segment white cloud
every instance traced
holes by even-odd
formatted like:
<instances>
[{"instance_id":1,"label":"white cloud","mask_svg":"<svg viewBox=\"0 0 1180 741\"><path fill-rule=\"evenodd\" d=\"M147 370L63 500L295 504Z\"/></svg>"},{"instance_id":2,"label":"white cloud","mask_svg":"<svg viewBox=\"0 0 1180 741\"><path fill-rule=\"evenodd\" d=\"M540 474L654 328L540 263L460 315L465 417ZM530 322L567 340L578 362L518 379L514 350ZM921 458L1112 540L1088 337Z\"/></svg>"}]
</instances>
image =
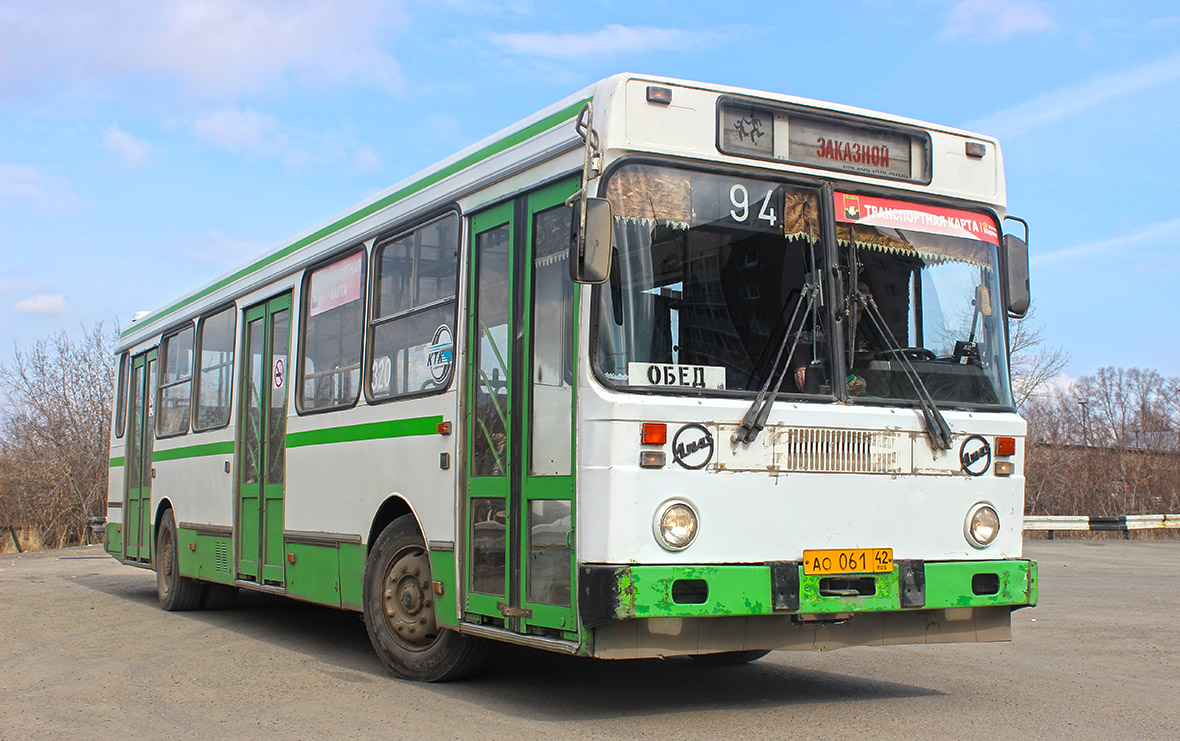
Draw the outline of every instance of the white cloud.
<instances>
[{"instance_id":1,"label":"white cloud","mask_svg":"<svg viewBox=\"0 0 1180 741\"><path fill-rule=\"evenodd\" d=\"M0 86L34 92L61 83L71 86L121 82L128 77L177 79L188 88L220 96L260 91L292 78L302 81L372 85L394 91L404 84L398 63L382 47L391 29L405 24L404 14L400 0L354 0L344 5L313 0L107 0L40 0L28 3L5 3L0 20L0 37L5 38L4 64L0 64Z\"/></svg>"},{"instance_id":2,"label":"white cloud","mask_svg":"<svg viewBox=\"0 0 1180 741\"><path fill-rule=\"evenodd\" d=\"M600 59L635 53L669 49L682 50L699 47L712 41L714 35L674 28L634 27L612 24L599 30L583 33L498 33L491 36L491 41L511 54L561 60Z\"/></svg>"},{"instance_id":3,"label":"white cloud","mask_svg":"<svg viewBox=\"0 0 1180 741\"><path fill-rule=\"evenodd\" d=\"M356 171L362 173L369 173L374 172L379 169L381 164L380 159L376 152L371 148L367 146L359 146L353 152L351 158L352 167Z\"/></svg>"},{"instance_id":4,"label":"white cloud","mask_svg":"<svg viewBox=\"0 0 1180 741\"><path fill-rule=\"evenodd\" d=\"M127 167L136 168L146 163L152 154L153 148L149 143L117 127L112 127L105 134L103 144L106 151L116 157Z\"/></svg>"},{"instance_id":5,"label":"white cloud","mask_svg":"<svg viewBox=\"0 0 1180 741\"><path fill-rule=\"evenodd\" d=\"M199 138L217 147L234 153L263 156L269 152L280 151L286 148L287 138L273 116L250 109L225 108L217 110L192 122L192 131Z\"/></svg>"},{"instance_id":6,"label":"white cloud","mask_svg":"<svg viewBox=\"0 0 1180 741\"><path fill-rule=\"evenodd\" d=\"M27 292L32 289L32 283L26 280L6 278L0 278L0 294L12 292Z\"/></svg>"},{"instance_id":7,"label":"white cloud","mask_svg":"<svg viewBox=\"0 0 1180 741\"><path fill-rule=\"evenodd\" d=\"M1030 265L1043 265L1096 253L1127 254L1128 248L1165 239L1170 244L1176 244L1176 234L1180 232L1180 217L1167 221L1148 225L1131 233L1085 243L1030 257Z\"/></svg>"},{"instance_id":8,"label":"white cloud","mask_svg":"<svg viewBox=\"0 0 1180 741\"><path fill-rule=\"evenodd\" d=\"M65 179L48 174L36 166L0 163L0 206L9 206L22 203L30 205L42 211L52 213L63 213L77 210L82 204L81 200L73 193Z\"/></svg>"},{"instance_id":9,"label":"white cloud","mask_svg":"<svg viewBox=\"0 0 1180 741\"><path fill-rule=\"evenodd\" d=\"M62 316L66 311L67 307L63 296L59 294L47 294L43 293L34 295L17 302L13 309L16 313L47 316Z\"/></svg>"},{"instance_id":10,"label":"white cloud","mask_svg":"<svg viewBox=\"0 0 1180 741\"><path fill-rule=\"evenodd\" d=\"M316 134L298 127L284 125L268 113L246 108L223 108L212 112L191 122L189 127L194 136L212 146L253 160L279 161L291 170L301 170L313 165L324 165L338 167L343 163L360 172L371 172L379 167L380 161L376 151L366 144L358 141L351 131L329 131Z\"/></svg>"},{"instance_id":11,"label":"white cloud","mask_svg":"<svg viewBox=\"0 0 1180 741\"><path fill-rule=\"evenodd\" d=\"M1024 103L1002 110L970 123L965 128L988 133L1001 139L1011 139L1028 132L1070 117L1120 97L1171 82L1180 78L1180 53L1122 72L1109 75L1049 92Z\"/></svg>"},{"instance_id":12,"label":"white cloud","mask_svg":"<svg viewBox=\"0 0 1180 741\"><path fill-rule=\"evenodd\" d=\"M275 244L267 241L244 238L224 233L218 230L207 230L195 243L183 250L184 256L195 262L210 266L214 268L227 271L243 264L274 248Z\"/></svg>"},{"instance_id":13,"label":"white cloud","mask_svg":"<svg viewBox=\"0 0 1180 741\"><path fill-rule=\"evenodd\" d=\"M1051 17L1038 4L1024 0L960 0L951 10L939 34L945 40L965 38L978 41L1005 40L1019 34L1053 30L1056 26Z\"/></svg>"},{"instance_id":14,"label":"white cloud","mask_svg":"<svg viewBox=\"0 0 1180 741\"><path fill-rule=\"evenodd\" d=\"M461 12L471 14L502 14L506 12L517 14L532 14L536 9L537 3L532 0L438 0L435 4Z\"/></svg>"}]
</instances>

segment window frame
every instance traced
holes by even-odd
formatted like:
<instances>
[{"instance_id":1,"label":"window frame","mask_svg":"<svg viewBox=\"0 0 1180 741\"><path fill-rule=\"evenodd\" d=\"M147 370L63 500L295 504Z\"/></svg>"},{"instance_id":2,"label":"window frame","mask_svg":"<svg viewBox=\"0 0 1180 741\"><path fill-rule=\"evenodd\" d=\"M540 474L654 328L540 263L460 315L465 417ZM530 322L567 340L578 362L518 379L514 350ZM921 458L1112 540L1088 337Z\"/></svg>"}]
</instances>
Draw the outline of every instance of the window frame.
<instances>
[{"instance_id":1,"label":"window frame","mask_svg":"<svg viewBox=\"0 0 1180 741\"><path fill-rule=\"evenodd\" d=\"M126 431L127 405L128 395L127 384L129 380L130 356L128 351L124 351L119 356L118 362L115 417L114 430L116 439L124 438Z\"/></svg>"},{"instance_id":2,"label":"window frame","mask_svg":"<svg viewBox=\"0 0 1180 741\"><path fill-rule=\"evenodd\" d=\"M380 317L376 316L378 305L378 291L379 269L370 270L370 295L365 334L365 360L362 386L367 404L373 405L437 395L449 392L453 387L458 370L458 349L460 345L458 326L458 308L462 273L466 226L464 215L457 204L451 204L441 209L433 211L423 217L399 226L377 237L373 242L372 259L375 265L380 265L379 256L386 246L418 231L427 226L452 216L456 219L455 276L454 294L450 297L439 299ZM446 384L426 390L380 396L374 395L372 386L374 334L378 327L405 319L443 307L451 303L454 308L451 325L453 348L452 369ZM416 276L418 267L416 262L413 269Z\"/></svg>"},{"instance_id":3,"label":"window frame","mask_svg":"<svg viewBox=\"0 0 1180 741\"><path fill-rule=\"evenodd\" d=\"M190 432L192 425L192 381L196 356L195 345L195 322L190 319L182 325L175 325L162 334L158 346L156 400L154 434L156 439L166 439L184 436ZM193 330L193 344L187 378L167 384L164 383L169 351L169 342L187 330ZM183 430L164 433L161 429L163 417L163 409L165 390L183 385L188 383L188 412L185 416L185 424Z\"/></svg>"},{"instance_id":4,"label":"window frame","mask_svg":"<svg viewBox=\"0 0 1180 741\"><path fill-rule=\"evenodd\" d=\"M365 359L367 351L365 325L370 298L368 272L369 264L369 251L364 242L357 242L335 251L303 269L300 284L297 343L292 349L297 357L297 371L295 393L295 409L298 416L319 414L354 408L362 397ZM346 403L308 409L303 405L306 358L305 352L309 322L310 286L312 277L316 272L355 254L361 254L361 277L360 281L361 325L359 329L361 342L358 355L361 374L361 382L354 397Z\"/></svg>"},{"instance_id":5,"label":"window frame","mask_svg":"<svg viewBox=\"0 0 1180 741\"><path fill-rule=\"evenodd\" d=\"M229 303L221 305L199 316L196 322L196 333L194 339L194 360L192 398L200 399L200 372L202 368L199 361L203 347L203 331L207 320L229 311L233 319L230 347L233 354L229 375L229 413L224 423L214 426L198 428L198 405L192 404L190 398L190 427L193 434L227 428L233 422L235 382L238 358L238 344L237 331L239 327L237 303L231 300Z\"/></svg>"},{"instance_id":6,"label":"window frame","mask_svg":"<svg viewBox=\"0 0 1180 741\"><path fill-rule=\"evenodd\" d=\"M753 164L703 162L675 157L658 157L646 154L624 156L611 163L601 177L598 192L605 196L611 178L624 168L635 165L661 167L695 173L772 181L789 187L816 191L821 229L818 234L821 244L824 240L822 229L823 222L831 217L828 212L830 205L824 202L822 191L825 185L840 182L799 173L766 169ZM597 358L600 335L600 310L604 291L612 290L610 279L592 287L588 338L586 348L592 376L602 387L611 391L639 396L749 400L757 395L758 390L716 390L681 387L634 386L616 383L603 372ZM836 348L837 343L831 307L816 302L822 324L832 341L826 358L834 378L842 372L842 359ZM843 399L836 383L829 394L815 394L781 390L775 398L811 404L830 404ZM835 257L824 244L821 248L824 262L822 294L830 297L829 302L834 301L836 296L829 268Z\"/></svg>"}]
</instances>

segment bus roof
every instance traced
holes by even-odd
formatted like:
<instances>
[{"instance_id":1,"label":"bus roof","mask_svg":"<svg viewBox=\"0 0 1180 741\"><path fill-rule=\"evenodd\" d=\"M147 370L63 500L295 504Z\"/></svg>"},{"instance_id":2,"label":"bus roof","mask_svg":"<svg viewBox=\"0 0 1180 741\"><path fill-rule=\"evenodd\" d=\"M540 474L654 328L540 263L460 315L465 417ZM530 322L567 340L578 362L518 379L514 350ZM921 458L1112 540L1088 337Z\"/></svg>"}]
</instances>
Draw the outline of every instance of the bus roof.
<instances>
[{"instance_id":1,"label":"bus roof","mask_svg":"<svg viewBox=\"0 0 1180 741\"><path fill-rule=\"evenodd\" d=\"M608 101L631 81L691 89L715 94L812 108L864 119L986 141L999 150L994 138L907 118L800 97L656 76L620 73L593 84L415 174L250 261L135 321L120 334L119 351L156 336L168 326L265 284L318 258L324 250L365 240L394 220L413 214L425 204L454 200L477 183L483 184L488 174L502 171L514 163L541 155L554 156L580 143L573 126L563 126L576 118L584 103L593 100Z\"/></svg>"}]
</instances>

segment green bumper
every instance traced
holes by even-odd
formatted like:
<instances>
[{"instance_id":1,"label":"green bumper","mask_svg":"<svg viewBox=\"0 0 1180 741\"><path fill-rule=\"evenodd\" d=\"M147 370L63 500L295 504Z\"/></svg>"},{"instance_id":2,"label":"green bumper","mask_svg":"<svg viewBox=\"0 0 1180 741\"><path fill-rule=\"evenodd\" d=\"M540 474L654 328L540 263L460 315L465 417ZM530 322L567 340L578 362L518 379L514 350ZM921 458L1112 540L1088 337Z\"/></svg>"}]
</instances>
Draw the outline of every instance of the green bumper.
<instances>
[{"instance_id":1,"label":"green bumper","mask_svg":"<svg viewBox=\"0 0 1180 741\"><path fill-rule=\"evenodd\" d=\"M1037 562L1020 560L930 562L896 561L893 573L822 576L804 574L801 562L733 565L582 565L579 569L579 604L584 626L591 627L612 621L656 617L695 617L882 612L916 609L1009 606L1015 608L1037 604Z\"/></svg>"}]
</instances>

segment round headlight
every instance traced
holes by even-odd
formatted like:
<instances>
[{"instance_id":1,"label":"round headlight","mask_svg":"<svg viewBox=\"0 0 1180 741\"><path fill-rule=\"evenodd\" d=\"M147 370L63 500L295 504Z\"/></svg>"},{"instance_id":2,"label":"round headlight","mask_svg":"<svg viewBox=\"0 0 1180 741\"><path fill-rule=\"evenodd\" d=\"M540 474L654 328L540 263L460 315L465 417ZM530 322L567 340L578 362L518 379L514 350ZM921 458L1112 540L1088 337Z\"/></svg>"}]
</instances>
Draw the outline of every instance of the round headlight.
<instances>
[{"instance_id":1,"label":"round headlight","mask_svg":"<svg viewBox=\"0 0 1180 741\"><path fill-rule=\"evenodd\" d=\"M677 501L664 504L657 512L655 532L658 541L662 547L668 550L677 551L687 548L692 542L696 535L698 524L697 515L687 503Z\"/></svg>"},{"instance_id":2,"label":"round headlight","mask_svg":"<svg viewBox=\"0 0 1180 741\"><path fill-rule=\"evenodd\" d=\"M995 540L1000 531L1000 523L998 514L992 506L983 502L975 504L969 511L965 523L965 534L968 540L974 547L981 548L988 546Z\"/></svg>"}]
</instances>

